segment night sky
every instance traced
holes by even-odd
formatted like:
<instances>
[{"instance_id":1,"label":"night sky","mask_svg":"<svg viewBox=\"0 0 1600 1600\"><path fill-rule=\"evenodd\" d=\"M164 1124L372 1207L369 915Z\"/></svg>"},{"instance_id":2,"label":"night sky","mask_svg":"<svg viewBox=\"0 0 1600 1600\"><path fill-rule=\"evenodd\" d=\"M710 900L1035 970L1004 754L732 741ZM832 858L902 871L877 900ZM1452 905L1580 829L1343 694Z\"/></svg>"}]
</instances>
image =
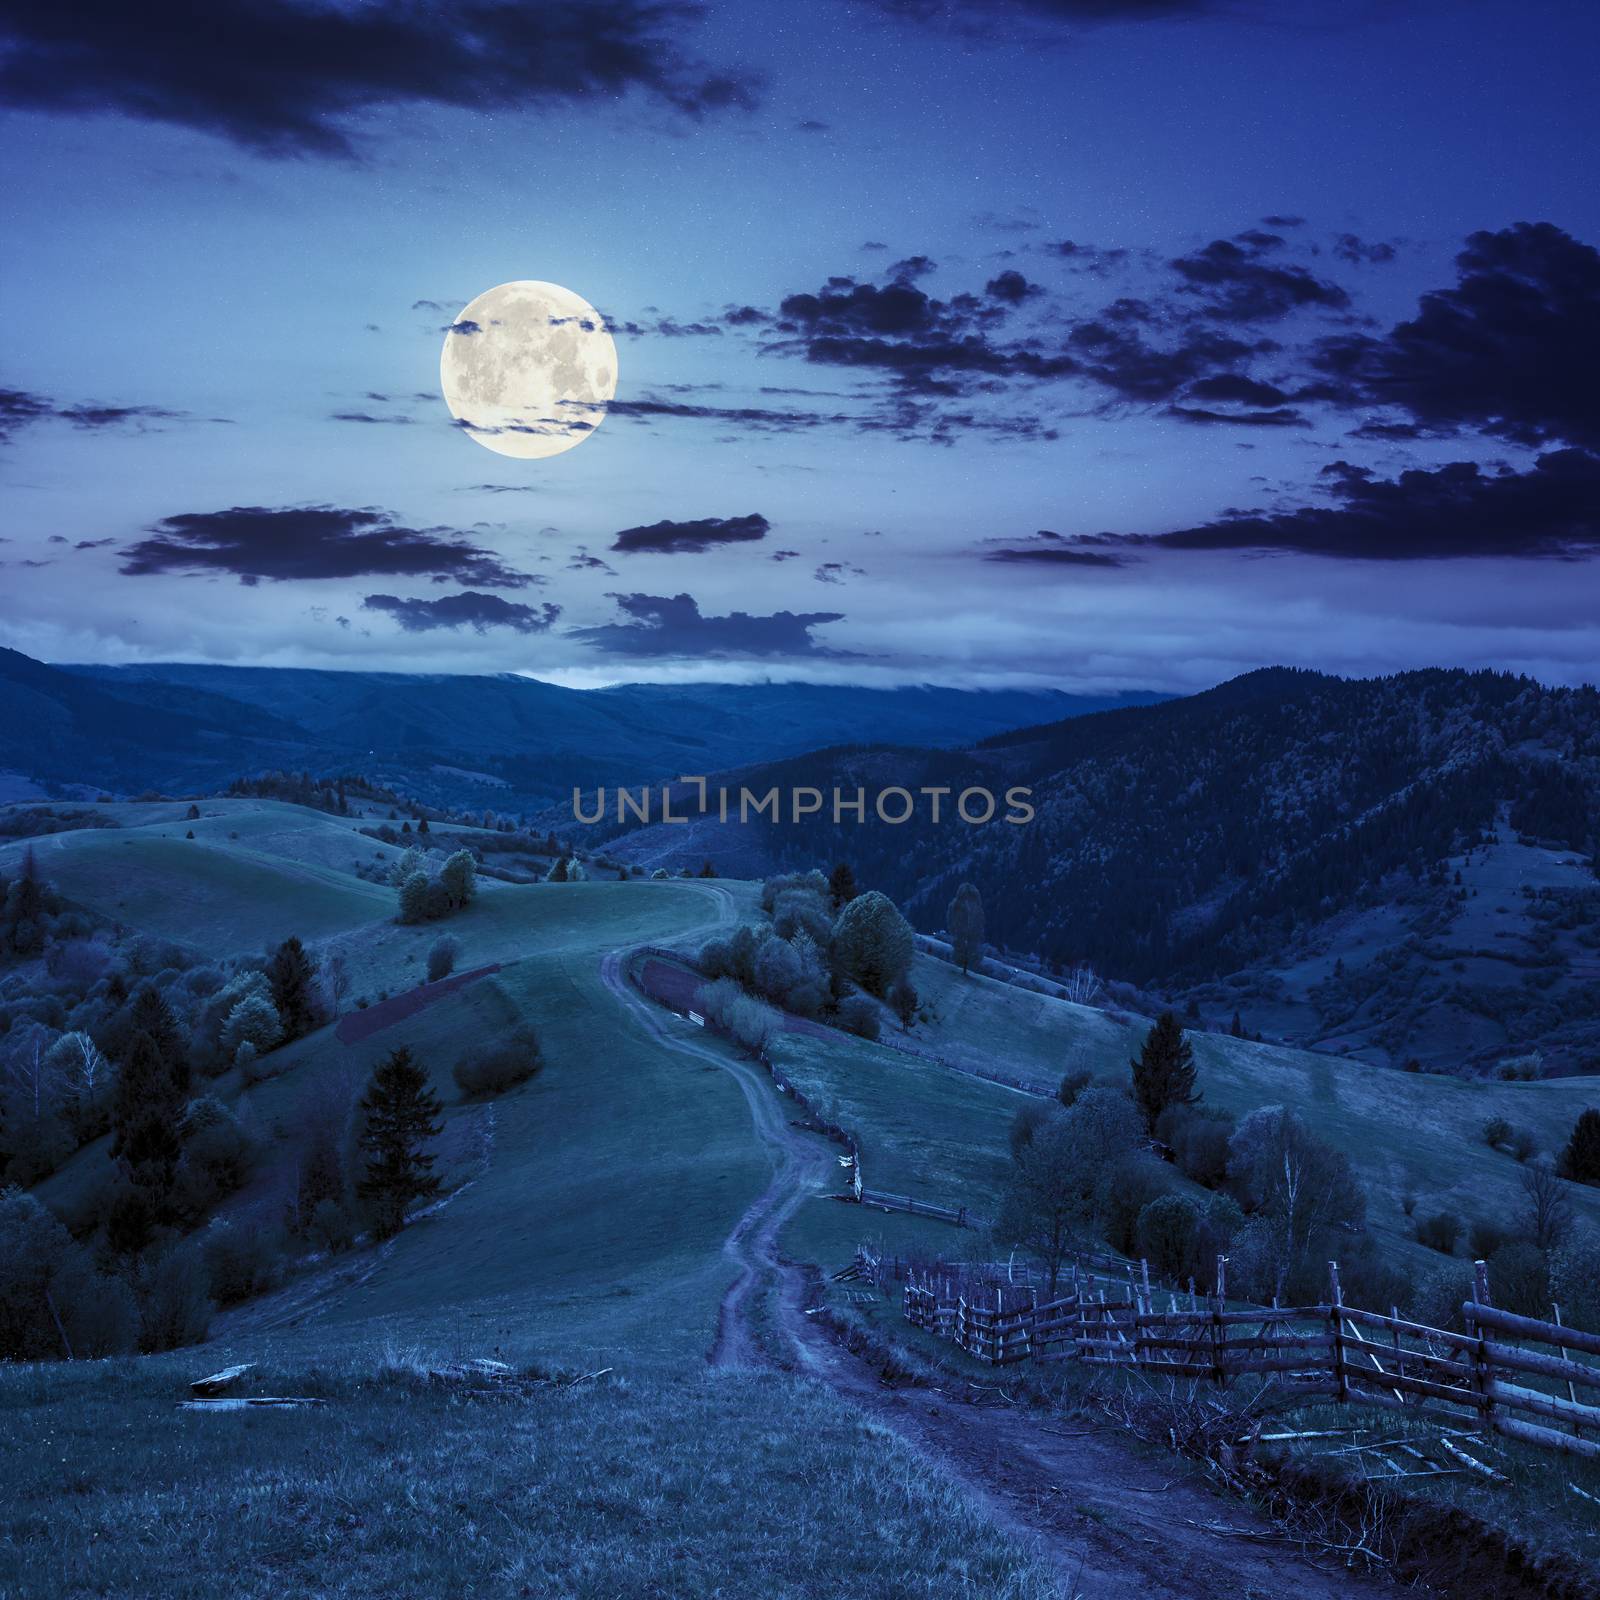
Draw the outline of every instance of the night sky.
<instances>
[{"instance_id":1,"label":"night sky","mask_svg":"<svg viewBox=\"0 0 1600 1600\"><path fill-rule=\"evenodd\" d=\"M1593 681L1600 652L1600 95L1600 8L1574 0L1206 3L1202 0L741 0L705 7L623 0L422 5L0 1L0 278L8 315L0 384L0 643L55 661L185 660L438 671L523 671L564 682L758 678L1190 689L1272 662L1361 674L1428 664L1515 668L1555 682ZM621 384L605 423L576 449L542 462L496 456L454 426L437 388L443 330L482 289L519 277L564 283L601 310L618 340Z\"/></svg>"}]
</instances>

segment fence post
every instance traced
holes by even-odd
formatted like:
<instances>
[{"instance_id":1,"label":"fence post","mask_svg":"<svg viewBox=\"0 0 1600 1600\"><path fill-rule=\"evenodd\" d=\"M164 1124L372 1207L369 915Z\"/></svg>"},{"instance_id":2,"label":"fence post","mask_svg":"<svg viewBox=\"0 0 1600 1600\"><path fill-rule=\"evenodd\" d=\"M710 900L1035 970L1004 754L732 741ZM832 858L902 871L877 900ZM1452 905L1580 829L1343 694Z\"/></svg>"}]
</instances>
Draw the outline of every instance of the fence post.
<instances>
[{"instance_id":1,"label":"fence post","mask_svg":"<svg viewBox=\"0 0 1600 1600\"><path fill-rule=\"evenodd\" d=\"M1553 1302L1553 1322L1558 1328L1563 1326L1560 1305ZM1577 1403L1576 1391L1573 1381L1569 1378L1566 1383L1569 1402ZM1570 1359L1567 1347L1563 1345L1558 1347L1560 1356L1563 1361ZM1581 1437L1583 1428L1575 1421L1572 1426L1573 1434Z\"/></svg>"},{"instance_id":2,"label":"fence post","mask_svg":"<svg viewBox=\"0 0 1600 1600\"><path fill-rule=\"evenodd\" d=\"M1332 1340L1332 1353L1338 1402L1343 1403L1348 1400L1348 1383L1345 1359L1342 1308L1342 1292L1337 1261L1329 1261L1330 1293L1329 1317Z\"/></svg>"},{"instance_id":3,"label":"fence post","mask_svg":"<svg viewBox=\"0 0 1600 1600\"><path fill-rule=\"evenodd\" d=\"M1475 1352L1475 1379L1478 1392L1482 1426L1485 1433L1492 1433L1494 1421L1493 1414L1492 1375L1487 1346L1488 1336L1484 1326L1474 1317L1470 1319L1469 1333L1476 1335ZM1476 1304L1487 1306L1491 1304L1486 1261L1478 1260L1474 1262L1474 1299Z\"/></svg>"},{"instance_id":4,"label":"fence post","mask_svg":"<svg viewBox=\"0 0 1600 1600\"><path fill-rule=\"evenodd\" d=\"M1217 1258L1216 1293L1212 1309L1211 1330L1211 1361L1214 1382L1220 1387L1224 1384L1221 1343L1223 1330L1222 1313L1226 1292L1226 1273L1228 1258L1220 1253Z\"/></svg>"}]
</instances>

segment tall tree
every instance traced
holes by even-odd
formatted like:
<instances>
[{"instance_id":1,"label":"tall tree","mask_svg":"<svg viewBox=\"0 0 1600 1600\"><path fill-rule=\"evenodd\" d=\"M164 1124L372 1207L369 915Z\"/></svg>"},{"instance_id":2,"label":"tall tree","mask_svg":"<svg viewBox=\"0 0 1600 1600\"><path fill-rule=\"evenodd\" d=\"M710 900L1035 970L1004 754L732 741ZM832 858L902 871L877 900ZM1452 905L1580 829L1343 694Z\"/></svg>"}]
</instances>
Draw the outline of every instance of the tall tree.
<instances>
[{"instance_id":1,"label":"tall tree","mask_svg":"<svg viewBox=\"0 0 1600 1600\"><path fill-rule=\"evenodd\" d=\"M964 882L959 887L947 910L947 924L952 946L953 957L965 974L982 959L985 928L984 910L980 893L973 884Z\"/></svg>"},{"instance_id":2,"label":"tall tree","mask_svg":"<svg viewBox=\"0 0 1600 1600\"><path fill-rule=\"evenodd\" d=\"M285 1040L293 1040L310 1031L316 1020L313 967L299 938L291 935L282 942L273 953L267 968L272 1001L278 1012Z\"/></svg>"},{"instance_id":3,"label":"tall tree","mask_svg":"<svg viewBox=\"0 0 1600 1600\"><path fill-rule=\"evenodd\" d=\"M440 881L447 896L450 909L455 910L463 908L473 900L477 891L476 862L470 850L463 848L448 856L440 868Z\"/></svg>"},{"instance_id":4,"label":"tall tree","mask_svg":"<svg viewBox=\"0 0 1600 1600\"><path fill-rule=\"evenodd\" d=\"M180 1096L186 1095L190 1086L191 1072L187 1042L165 997L153 985L147 984L140 989L130 1009L130 1038L142 1032L152 1040L171 1073Z\"/></svg>"},{"instance_id":5,"label":"tall tree","mask_svg":"<svg viewBox=\"0 0 1600 1600\"><path fill-rule=\"evenodd\" d=\"M118 1074L112 1110L112 1155L128 1185L110 1229L121 1249L138 1250L147 1241L150 1228L173 1221L173 1194L181 1148L178 1131L184 1100L173 1073L151 1036L140 1031L134 1035Z\"/></svg>"},{"instance_id":6,"label":"tall tree","mask_svg":"<svg viewBox=\"0 0 1600 1600\"><path fill-rule=\"evenodd\" d=\"M841 861L834 866L829 878L829 892L835 914L856 897L859 891L853 870L849 863Z\"/></svg>"},{"instance_id":7,"label":"tall tree","mask_svg":"<svg viewBox=\"0 0 1600 1600\"><path fill-rule=\"evenodd\" d=\"M1580 1113L1562 1156L1562 1170L1567 1177L1579 1182L1600 1184L1600 1109L1590 1107Z\"/></svg>"},{"instance_id":8,"label":"tall tree","mask_svg":"<svg viewBox=\"0 0 1600 1600\"><path fill-rule=\"evenodd\" d=\"M876 890L853 898L840 914L834 930L833 951L845 974L869 993L882 997L909 970L915 947L913 931L890 899Z\"/></svg>"},{"instance_id":9,"label":"tall tree","mask_svg":"<svg viewBox=\"0 0 1600 1600\"><path fill-rule=\"evenodd\" d=\"M435 1156L424 1148L439 1133L442 1102L429 1088L426 1072L416 1063L408 1048L402 1047L391 1053L376 1069L358 1106L362 1121L358 1143L366 1158L365 1172L358 1186L358 1195L374 1204L376 1231L380 1237L391 1237L402 1228L407 1210L415 1201L437 1195L441 1181L431 1174Z\"/></svg>"},{"instance_id":10,"label":"tall tree","mask_svg":"<svg viewBox=\"0 0 1600 1600\"><path fill-rule=\"evenodd\" d=\"M1131 1062L1134 1098L1144 1119L1147 1132L1153 1137L1161 1114L1171 1106L1196 1104L1200 1098L1196 1088L1197 1072L1193 1050L1176 1015L1169 1010L1163 1012L1147 1034L1139 1058Z\"/></svg>"}]
</instances>

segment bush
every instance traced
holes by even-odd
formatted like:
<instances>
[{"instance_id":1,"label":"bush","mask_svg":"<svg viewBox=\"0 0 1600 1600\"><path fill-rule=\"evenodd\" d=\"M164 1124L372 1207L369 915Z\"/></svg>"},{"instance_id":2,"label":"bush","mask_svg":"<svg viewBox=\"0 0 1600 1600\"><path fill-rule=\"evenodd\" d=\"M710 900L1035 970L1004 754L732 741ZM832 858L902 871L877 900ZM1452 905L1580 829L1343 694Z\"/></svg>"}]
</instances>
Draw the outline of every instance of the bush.
<instances>
[{"instance_id":1,"label":"bush","mask_svg":"<svg viewBox=\"0 0 1600 1600\"><path fill-rule=\"evenodd\" d=\"M1146 1207L1170 1191L1172 1180L1168 1167L1156 1157L1144 1151L1133 1151L1109 1162L1102 1173L1096 1196L1104 1237L1114 1250L1129 1256L1137 1254L1139 1218Z\"/></svg>"},{"instance_id":2,"label":"bush","mask_svg":"<svg viewBox=\"0 0 1600 1600\"><path fill-rule=\"evenodd\" d=\"M496 1042L472 1047L458 1060L453 1070L454 1079L464 1098L496 1095L531 1079L542 1067L542 1052L536 1035L530 1027L520 1026Z\"/></svg>"},{"instance_id":3,"label":"bush","mask_svg":"<svg viewBox=\"0 0 1600 1600\"><path fill-rule=\"evenodd\" d=\"M1156 1137L1171 1149L1173 1162L1185 1176L1202 1187L1214 1189L1222 1186L1227 1174L1230 1141L1235 1131L1235 1123L1226 1113L1179 1105L1168 1108L1157 1121Z\"/></svg>"},{"instance_id":4,"label":"bush","mask_svg":"<svg viewBox=\"0 0 1600 1600\"><path fill-rule=\"evenodd\" d=\"M788 889L777 895L773 910L773 928L780 938L791 940L797 933L804 932L820 947L826 947L832 936L832 919L826 895L806 889Z\"/></svg>"},{"instance_id":5,"label":"bush","mask_svg":"<svg viewBox=\"0 0 1600 1600\"><path fill-rule=\"evenodd\" d=\"M1513 1129L1510 1144L1510 1149L1513 1156L1518 1162L1527 1163L1538 1151L1537 1141L1530 1130L1523 1128Z\"/></svg>"},{"instance_id":6,"label":"bush","mask_svg":"<svg viewBox=\"0 0 1600 1600\"><path fill-rule=\"evenodd\" d=\"M1023 1151L1032 1144L1040 1129L1054 1118L1056 1111L1046 1102L1031 1098L1017 1110L1008 1133L1008 1143L1012 1160L1017 1160Z\"/></svg>"},{"instance_id":7,"label":"bush","mask_svg":"<svg viewBox=\"0 0 1600 1600\"><path fill-rule=\"evenodd\" d=\"M1472 1221L1469 1232L1469 1250L1473 1260L1487 1260L1516 1237L1513 1229L1493 1219L1478 1218Z\"/></svg>"},{"instance_id":8,"label":"bush","mask_svg":"<svg viewBox=\"0 0 1600 1600\"><path fill-rule=\"evenodd\" d=\"M1165 1279L1179 1280L1187 1273L1195 1252L1195 1243L1200 1231L1201 1211L1195 1201L1186 1196L1168 1193L1157 1197L1139 1211L1137 1223L1137 1248L1152 1270Z\"/></svg>"},{"instance_id":9,"label":"bush","mask_svg":"<svg viewBox=\"0 0 1600 1600\"><path fill-rule=\"evenodd\" d=\"M1058 1087L1056 1098L1063 1107L1070 1108L1087 1088L1094 1082L1094 1074L1086 1070L1075 1070L1064 1074Z\"/></svg>"},{"instance_id":10,"label":"bush","mask_svg":"<svg viewBox=\"0 0 1600 1600\"><path fill-rule=\"evenodd\" d=\"M199 1250L187 1245L171 1249L145 1270L138 1294L139 1312L138 1342L141 1353L154 1353L200 1342L208 1333L213 1308L205 1263Z\"/></svg>"},{"instance_id":11,"label":"bush","mask_svg":"<svg viewBox=\"0 0 1600 1600\"><path fill-rule=\"evenodd\" d=\"M277 1285L282 1262L282 1242L278 1231L254 1221L241 1226L220 1218L212 1221L198 1241L205 1281L218 1304L230 1305L255 1296Z\"/></svg>"},{"instance_id":12,"label":"bush","mask_svg":"<svg viewBox=\"0 0 1600 1600\"><path fill-rule=\"evenodd\" d=\"M840 1006L838 1016L840 1026L847 1031L868 1040L875 1041L880 1037L881 1014L877 1005L867 996L858 994L847 997Z\"/></svg>"},{"instance_id":13,"label":"bush","mask_svg":"<svg viewBox=\"0 0 1600 1600\"><path fill-rule=\"evenodd\" d=\"M771 1041L782 1029L782 1017L770 1006L744 993L736 981L730 978L721 978L701 987L695 997L695 1008L722 1031L757 1056L763 1055Z\"/></svg>"},{"instance_id":14,"label":"bush","mask_svg":"<svg viewBox=\"0 0 1600 1600\"><path fill-rule=\"evenodd\" d=\"M1494 1115L1485 1121L1481 1129L1483 1141L1491 1148L1496 1148L1509 1143L1513 1130L1511 1124L1504 1116Z\"/></svg>"},{"instance_id":15,"label":"bush","mask_svg":"<svg viewBox=\"0 0 1600 1600\"><path fill-rule=\"evenodd\" d=\"M1456 1213L1443 1211L1416 1222L1416 1236L1419 1243L1444 1255L1453 1255L1463 1232L1462 1219Z\"/></svg>"},{"instance_id":16,"label":"bush","mask_svg":"<svg viewBox=\"0 0 1600 1600\"><path fill-rule=\"evenodd\" d=\"M1546 1254L1528 1241L1518 1240L1504 1245L1487 1260L1487 1270L1494 1305L1514 1314L1544 1319L1550 1315L1550 1272Z\"/></svg>"},{"instance_id":17,"label":"bush","mask_svg":"<svg viewBox=\"0 0 1600 1600\"><path fill-rule=\"evenodd\" d=\"M313 1212L308 1229L309 1238L315 1247L330 1253L338 1253L348 1249L354 1242L357 1230L349 1211L336 1200L325 1198L318 1202Z\"/></svg>"},{"instance_id":18,"label":"bush","mask_svg":"<svg viewBox=\"0 0 1600 1600\"><path fill-rule=\"evenodd\" d=\"M1552 1252L1549 1258L1549 1287L1552 1301L1562 1307L1563 1319L1569 1324L1600 1333L1600 1231L1590 1229L1571 1237Z\"/></svg>"},{"instance_id":19,"label":"bush","mask_svg":"<svg viewBox=\"0 0 1600 1600\"><path fill-rule=\"evenodd\" d=\"M438 982L453 973L461 949L460 942L452 935L445 934L435 940L428 953L427 960L427 977L429 982Z\"/></svg>"}]
</instances>

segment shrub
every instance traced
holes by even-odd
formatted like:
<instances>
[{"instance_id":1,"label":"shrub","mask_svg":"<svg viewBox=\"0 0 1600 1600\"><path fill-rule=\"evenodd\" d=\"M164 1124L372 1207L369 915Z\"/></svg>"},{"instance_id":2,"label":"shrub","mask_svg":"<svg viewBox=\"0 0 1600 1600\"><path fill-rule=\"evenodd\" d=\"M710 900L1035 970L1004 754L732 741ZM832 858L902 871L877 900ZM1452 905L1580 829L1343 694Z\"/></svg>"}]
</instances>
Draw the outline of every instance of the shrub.
<instances>
[{"instance_id":1,"label":"shrub","mask_svg":"<svg viewBox=\"0 0 1600 1600\"><path fill-rule=\"evenodd\" d=\"M1167 1279L1181 1279L1190 1267L1201 1222L1200 1207L1187 1196L1169 1193L1156 1197L1139 1211L1137 1223L1137 1248L1154 1272Z\"/></svg>"},{"instance_id":2,"label":"shrub","mask_svg":"<svg viewBox=\"0 0 1600 1600\"><path fill-rule=\"evenodd\" d=\"M858 994L847 997L839 1008L839 1025L847 1031L868 1040L876 1041L880 1036L881 1014L877 1005L865 995Z\"/></svg>"},{"instance_id":3,"label":"shrub","mask_svg":"<svg viewBox=\"0 0 1600 1600\"><path fill-rule=\"evenodd\" d=\"M788 889L777 896L773 911L773 929L781 938L792 940L797 933L804 932L820 947L826 947L832 935L832 919L825 895L804 889Z\"/></svg>"},{"instance_id":4,"label":"shrub","mask_svg":"<svg viewBox=\"0 0 1600 1600\"><path fill-rule=\"evenodd\" d=\"M1463 1232L1463 1225L1461 1217L1453 1212L1441 1211L1416 1223L1416 1235L1419 1243L1444 1255L1453 1255Z\"/></svg>"},{"instance_id":5,"label":"shrub","mask_svg":"<svg viewBox=\"0 0 1600 1600\"><path fill-rule=\"evenodd\" d=\"M1549 1264L1545 1253L1528 1241L1516 1240L1501 1246L1486 1262L1493 1304L1513 1314L1542 1318L1549 1317L1551 1299Z\"/></svg>"},{"instance_id":6,"label":"shrub","mask_svg":"<svg viewBox=\"0 0 1600 1600\"><path fill-rule=\"evenodd\" d=\"M1032 1144L1040 1129L1052 1120L1056 1114L1049 1103L1031 1098L1017 1110L1008 1133L1008 1143L1012 1160L1017 1160L1025 1149Z\"/></svg>"},{"instance_id":7,"label":"shrub","mask_svg":"<svg viewBox=\"0 0 1600 1600\"><path fill-rule=\"evenodd\" d=\"M237 1002L226 1015L221 1034L222 1049L229 1059L236 1059L240 1045L249 1044L257 1055L266 1053L278 1043L282 1035L281 1023L277 1009L264 993L252 991Z\"/></svg>"},{"instance_id":8,"label":"shrub","mask_svg":"<svg viewBox=\"0 0 1600 1600\"><path fill-rule=\"evenodd\" d=\"M1561 1160L1561 1170L1565 1176L1577 1182L1600 1183L1600 1109L1590 1107L1584 1110L1576 1120L1573 1131L1564 1149Z\"/></svg>"},{"instance_id":9,"label":"shrub","mask_svg":"<svg viewBox=\"0 0 1600 1600\"><path fill-rule=\"evenodd\" d=\"M1478 1218L1472 1221L1469 1232L1469 1249L1473 1260L1487 1260L1516 1237L1512 1229L1492 1219Z\"/></svg>"},{"instance_id":10,"label":"shrub","mask_svg":"<svg viewBox=\"0 0 1600 1600\"><path fill-rule=\"evenodd\" d=\"M437 982L450 975L454 969L461 949L460 942L452 935L445 934L435 940L429 950L427 958L427 977L429 982Z\"/></svg>"},{"instance_id":11,"label":"shrub","mask_svg":"<svg viewBox=\"0 0 1600 1600\"><path fill-rule=\"evenodd\" d=\"M1219 1188L1226 1178L1229 1155L1229 1144L1235 1130L1234 1121L1223 1112L1180 1105L1169 1107L1157 1121L1156 1137L1171 1150L1173 1162L1186 1177L1205 1188Z\"/></svg>"},{"instance_id":12,"label":"shrub","mask_svg":"<svg viewBox=\"0 0 1600 1600\"><path fill-rule=\"evenodd\" d=\"M325 1198L315 1206L309 1225L309 1237L316 1247L330 1253L338 1253L350 1248L356 1237L356 1227L349 1211L336 1200Z\"/></svg>"},{"instance_id":13,"label":"shrub","mask_svg":"<svg viewBox=\"0 0 1600 1600\"><path fill-rule=\"evenodd\" d=\"M1087 1088L1095 1081L1093 1073L1086 1070L1075 1070L1064 1074L1058 1087L1056 1099L1064 1107L1070 1108Z\"/></svg>"},{"instance_id":14,"label":"shrub","mask_svg":"<svg viewBox=\"0 0 1600 1600\"><path fill-rule=\"evenodd\" d=\"M138 1345L142 1353L154 1353L200 1342L206 1337L213 1309L205 1263L198 1248L185 1244L169 1251L145 1269L138 1293L139 1313Z\"/></svg>"},{"instance_id":15,"label":"shrub","mask_svg":"<svg viewBox=\"0 0 1600 1600\"><path fill-rule=\"evenodd\" d=\"M1496 1148L1508 1143L1514 1130L1507 1119L1499 1115L1494 1115L1487 1119L1482 1126L1482 1139L1491 1148Z\"/></svg>"},{"instance_id":16,"label":"shrub","mask_svg":"<svg viewBox=\"0 0 1600 1600\"><path fill-rule=\"evenodd\" d=\"M1551 1253L1549 1259L1550 1292L1552 1301L1561 1306L1563 1319L1569 1323L1592 1331L1600 1331L1600 1231L1591 1229L1569 1238Z\"/></svg>"},{"instance_id":17,"label":"shrub","mask_svg":"<svg viewBox=\"0 0 1600 1600\"><path fill-rule=\"evenodd\" d=\"M1169 1168L1158 1158L1145 1151L1125 1151L1105 1164L1096 1187L1096 1205L1104 1238L1118 1252L1131 1256L1137 1252L1139 1217L1147 1206L1170 1191L1172 1181ZM1117 1148L1108 1142L1108 1152Z\"/></svg>"},{"instance_id":18,"label":"shrub","mask_svg":"<svg viewBox=\"0 0 1600 1600\"><path fill-rule=\"evenodd\" d=\"M1515 1128L1512 1134L1510 1144L1511 1153L1518 1162L1527 1163L1538 1151L1537 1141L1530 1130L1523 1128Z\"/></svg>"},{"instance_id":19,"label":"shrub","mask_svg":"<svg viewBox=\"0 0 1600 1600\"><path fill-rule=\"evenodd\" d=\"M454 1079L463 1096L469 1098L496 1095L531 1079L542 1067L541 1048L532 1027L520 1026L493 1044L472 1046L457 1062L453 1070Z\"/></svg>"},{"instance_id":20,"label":"shrub","mask_svg":"<svg viewBox=\"0 0 1600 1600\"><path fill-rule=\"evenodd\" d=\"M276 1229L263 1226L257 1219L241 1226L221 1218L212 1220L198 1242L206 1282L213 1298L221 1305L230 1305L257 1295L277 1285L282 1259L281 1236Z\"/></svg>"}]
</instances>

